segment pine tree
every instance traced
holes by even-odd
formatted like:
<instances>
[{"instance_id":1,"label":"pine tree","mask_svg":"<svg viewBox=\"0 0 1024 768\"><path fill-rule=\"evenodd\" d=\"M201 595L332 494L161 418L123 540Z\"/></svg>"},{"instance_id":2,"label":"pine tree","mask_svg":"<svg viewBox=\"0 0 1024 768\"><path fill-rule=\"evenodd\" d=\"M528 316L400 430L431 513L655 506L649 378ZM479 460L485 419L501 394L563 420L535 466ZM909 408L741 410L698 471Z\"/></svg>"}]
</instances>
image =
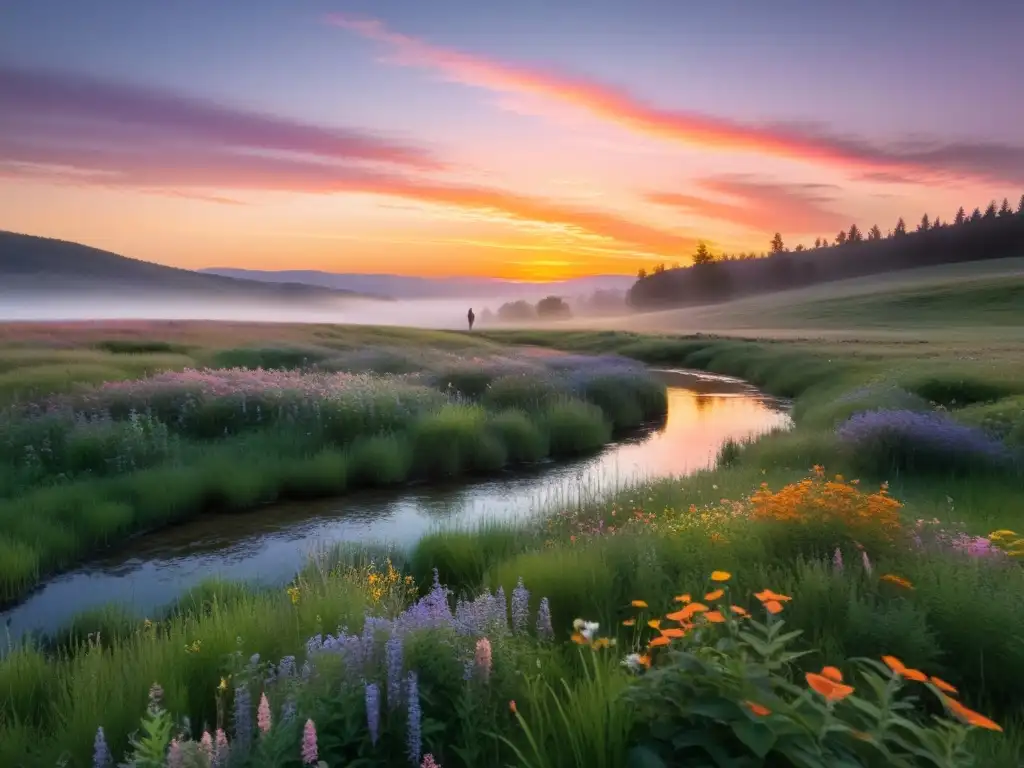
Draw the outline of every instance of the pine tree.
<instances>
[{"instance_id":1,"label":"pine tree","mask_svg":"<svg viewBox=\"0 0 1024 768\"><path fill-rule=\"evenodd\" d=\"M922 217L921 221L917 229L918 232L925 232L930 229L929 216L925 213Z\"/></svg>"},{"instance_id":2,"label":"pine tree","mask_svg":"<svg viewBox=\"0 0 1024 768\"><path fill-rule=\"evenodd\" d=\"M644 280L647 276L647 270L644 268L639 268L637 275L638 280Z\"/></svg>"},{"instance_id":3,"label":"pine tree","mask_svg":"<svg viewBox=\"0 0 1024 768\"><path fill-rule=\"evenodd\" d=\"M773 253L782 253L785 249L784 243L780 233L776 232L770 243L771 251Z\"/></svg>"},{"instance_id":4,"label":"pine tree","mask_svg":"<svg viewBox=\"0 0 1024 768\"><path fill-rule=\"evenodd\" d=\"M1006 217L1012 215L1012 209L1010 208L1008 199L1004 197L998 212L999 217Z\"/></svg>"},{"instance_id":5,"label":"pine tree","mask_svg":"<svg viewBox=\"0 0 1024 768\"><path fill-rule=\"evenodd\" d=\"M863 241L863 236L856 224L852 224L847 237L847 243L859 243Z\"/></svg>"},{"instance_id":6,"label":"pine tree","mask_svg":"<svg viewBox=\"0 0 1024 768\"><path fill-rule=\"evenodd\" d=\"M870 241L877 241L882 239L882 234L880 229L877 224L872 226L868 233L867 239Z\"/></svg>"},{"instance_id":7,"label":"pine tree","mask_svg":"<svg viewBox=\"0 0 1024 768\"><path fill-rule=\"evenodd\" d=\"M821 239L820 237L815 239L814 244L814 248L816 249L821 247ZM1022 207L1024 207L1024 196L1022 196Z\"/></svg>"},{"instance_id":8,"label":"pine tree","mask_svg":"<svg viewBox=\"0 0 1024 768\"><path fill-rule=\"evenodd\" d=\"M694 265L711 264L714 259L707 246L703 241L698 241L697 248L692 260Z\"/></svg>"},{"instance_id":9,"label":"pine tree","mask_svg":"<svg viewBox=\"0 0 1024 768\"><path fill-rule=\"evenodd\" d=\"M1022 194L1018 207L1017 212L1020 215L1024 216L1024 194Z\"/></svg>"},{"instance_id":10,"label":"pine tree","mask_svg":"<svg viewBox=\"0 0 1024 768\"><path fill-rule=\"evenodd\" d=\"M844 245L847 240L847 232L844 230L838 233L835 239L836 245Z\"/></svg>"},{"instance_id":11,"label":"pine tree","mask_svg":"<svg viewBox=\"0 0 1024 768\"><path fill-rule=\"evenodd\" d=\"M964 208L961 206L957 211L954 221L954 225L960 225L964 223L966 219L966 214ZM1024 200L1024 198L1021 199Z\"/></svg>"},{"instance_id":12,"label":"pine tree","mask_svg":"<svg viewBox=\"0 0 1024 768\"><path fill-rule=\"evenodd\" d=\"M906 234L906 225L904 219L900 216L893 232L895 237L902 236Z\"/></svg>"},{"instance_id":13,"label":"pine tree","mask_svg":"<svg viewBox=\"0 0 1024 768\"><path fill-rule=\"evenodd\" d=\"M983 218L988 219L995 218L997 214L997 206L995 200L992 200L989 205L986 209Z\"/></svg>"},{"instance_id":14,"label":"pine tree","mask_svg":"<svg viewBox=\"0 0 1024 768\"><path fill-rule=\"evenodd\" d=\"M976 207L972 213L969 221L975 222L980 221L983 217L982 213L979 207Z\"/></svg>"}]
</instances>

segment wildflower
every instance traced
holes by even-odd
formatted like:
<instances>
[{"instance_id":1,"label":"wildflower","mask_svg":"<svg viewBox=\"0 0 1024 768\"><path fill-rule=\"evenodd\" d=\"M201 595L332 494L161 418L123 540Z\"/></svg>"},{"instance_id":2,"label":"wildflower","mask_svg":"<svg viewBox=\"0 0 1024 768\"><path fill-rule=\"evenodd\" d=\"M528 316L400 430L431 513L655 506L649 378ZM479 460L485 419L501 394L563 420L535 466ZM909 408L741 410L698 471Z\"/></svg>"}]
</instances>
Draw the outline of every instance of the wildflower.
<instances>
[{"instance_id":1,"label":"wildflower","mask_svg":"<svg viewBox=\"0 0 1024 768\"><path fill-rule=\"evenodd\" d=\"M510 712L514 715L518 713L518 712L515 700L510 700L509 702L509 706Z\"/></svg>"},{"instance_id":2,"label":"wildflower","mask_svg":"<svg viewBox=\"0 0 1024 768\"><path fill-rule=\"evenodd\" d=\"M602 637L594 641L593 646L594 649L597 650L609 647L616 645L616 640L613 638Z\"/></svg>"},{"instance_id":3,"label":"wildflower","mask_svg":"<svg viewBox=\"0 0 1024 768\"><path fill-rule=\"evenodd\" d=\"M841 549L837 547L835 551L832 559L834 568L837 572L842 573L844 565L843 564L843 559Z\"/></svg>"},{"instance_id":4,"label":"wildflower","mask_svg":"<svg viewBox=\"0 0 1024 768\"><path fill-rule=\"evenodd\" d=\"M387 701L389 709L394 710L398 706L401 695L401 676L403 668L403 651L402 638L395 633L386 641L385 648L387 683Z\"/></svg>"},{"instance_id":5,"label":"wildflower","mask_svg":"<svg viewBox=\"0 0 1024 768\"><path fill-rule=\"evenodd\" d=\"M636 622L636 620L632 618L623 620L622 625L626 627L631 627L635 626Z\"/></svg>"},{"instance_id":6,"label":"wildflower","mask_svg":"<svg viewBox=\"0 0 1024 768\"><path fill-rule=\"evenodd\" d=\"M318 759L317 734L313 719L307 719L303 731L303 735L301 747L301 757L304 765L315 765Z\"/></svg>"},{"instance_id":7,"label":"wildflower","mask_svg":"<svg viewBox=\"0 0 1024 768\"><path fill-rule=\"evenodd\" d=\"M742 703L754 714L763 717L771 714L771 710L755 702L747 700Z\"/></svg>"},{"instance_id":8,"label":"wildflower","mask_svg":"<svg viewBox=\"0 0 1024 768\"><path fill-rule=\"evenodd\" d=\"M209 732L210 731L204 731L199 743L199 751L206 759L207 764L213 761L214 749L213 740Z\"/></svg>"},{"instance_id":9,"label":"wildflower","mask_svg":"<svg viewBox=\"0 0 1024 768\"><path fill-rule=\"evenodd\" d=\"M380 691L378 685L374 683L365 684L365 703L367 715L367 724L371 739L371 743L375 746L379 737L380 723Z\"/></svg>"},{"instance_id":10,"label":"wildflower","mask_svg":"<svg viewBox=\"0 0 1024 768\"><path fill-rule=\"evenodd\" d=\"M872 565L865 549L861 551L862 559L862 564L865 571L870 577L873 571Z\"/></svg>"},{"instance_id":11,"label":"wildflower","mask_svg":"<svg viewBox=\"0 0 1024 768\"><path fill-rule=\"evenodd\" d=\"M213 765L219 767L228 765L230 754L229 743L226 734L223 729L218 728L215 737Z\"/></svg>"},{"instance_id":12,"label":"wildflower","mask_svg":"<svg viewBox=\"0 0 1024 768\"><path fill-rule=\"evenodd\" d=\"M247 749L252 737L251 704L251 698L248 688L244 686L236 686L234 694L234 726L236 747L243 750Z\"/></svg>"},{"instance_id":13,"label":"wildflower","mask_svg":"<svg viewBox=\"0 0 1024 768\"><path fill-rule=\"evenodd\" d=\"M712 572L711 576L711 580L717 582L723 582L728 581L731 577L731 573L724 571L717 570Z\"/></svg>"},{"instance_id":14,"label":"wildflower","mask_svg":"<svg viewBox=\"0 0 1024 768\"><path fill-rule=\"evenodd\" d=\"M643 600L634 600L630 603L632 607L639 608L643 609L648 608L647 602Z\"/></svg>"},{"instance_id":15,"label":"wildflower","mask_svg":"<svg viewBox=\"0 0 1024 768\"><path fill-rule=\"evenodd\" d=\"M969 708L952 698L948 697L943 698L945 704L953 714L963 721L972 726L995 731L1002 732L1002 728L992 720Z\"/></svg>"},{"instance_id":16,"label":"wildflower","mask_svg":"<svg viewBox=\"0 0 1024 768\"><path fill-rule=\"evenodd\" d=\"M734 614L743 617L749 616L749 614L745 609L740 606L732 605L730 608Z\"/></svg>"},{"instance_id":17,"label":"wildflower","mask_svg":"<svg viewBox=\"0 0 1024 768\"><path fill-rule=\"evenodd\" d=\"M227 682L226 678L222 677L218 686L218 690L222 691L222 692L227 690Z\"/></svg>"},{"instance_id":18,"label":"wildflower","mask_svg":"<svg viewBox=\"0 0 1024 768\"><path fill-rule=\"evenodd\" d=\"M902 577L892 574L885 574L879 578L882 580L893 584L905 589L912 590L913 586L911 582Z\"/></svg>"},{"instance_id":19,"label":"wildflower","mask_svg":"<svg viewBox=\"0 0 1024 768\"><path fill-rule=\"evenodd\" d=\"M667 645L670 643L670 638L664 635L660 636L652 639L649 643L649 647L657 647Z\"/></svg>"},{"instance_id":20,"label":"wildflower","mask_svg":"<svg viewBox=\"0 0 1024 768\"><path fill-rule=\"evenodd\" d=\"M647 622L648 626L653 629L659 629L661 621L660 619L652 619Z\"/></svg>"},{"instance_id":21,"label":"wildflower","mask_svg":"<svg viewBox=\"0 0 1024 768\"><path fill-rule=\"evenodd\" d=\"M419 768L442 768L434 759L433 755L428 753L424 757L422 762Z\"/></svg>"},{"instance_id":22,"label":"wildflower","mask_svg":"<svg viewBox=\"0 0 1024 768\"><path fill-rule=\"evenodd\" d=\"M681 638L685 636L685 630L678 628L667 628L660 630L662 636L670 638Z\"/></svg>"},{"instance_id":23,"label":"wildflower","mask_svg":"<svg viewBox=\"0 0 1024 768\"><path fill-rule=\"evenodd\" d=\"M791 597L779 594L769 589L766 589L761 592L754 593L754 596L763 603L769 601L783 602L790 601Z\"/></svg>"},{"instance_id":24,"label":"wildflower","mask_svg":"<svg viewBox=\"0 0 1024 768\"><path fill-rule=\"evenodd\" d=\"M157 683L153 683L149 691L148 698L149 698L148 709L151 712L155 712L160 710L162 706L163 688Z\"/></svg>"},{"instance_id":25,"label":"wildflower","mask_svg":"<svg viewBox=\"0 0 1024 768\"><path fill-rule=\"evenodd\" d=\"M176 737L169 744L167 758L167 768L183 768L183 762L184 758L181 749L181 743Z\"/></svg>"},{"instance_id":26,"label":"wildflower","mask_svg":"<svg viewBox=\"0 0 1024 768\"><path fill-rule=\"evenodd\" d=\"M529 614L529 592L525 587L522 577L519 577L517 584L512 594L511 611L513 632L517 634L521 634L525 633Z\"/></svg>"},{"instance_id":27,"label":"wildflower","mask_svg":"<svg viewBox=\"0 0 1024 768\"><path fill-rule=\"evenodd\" d=\"M94 747L93 768L108 768L112 765L113 759L108 745L106 741L103 727L99 726L94 741Z\"/></svg>"},{"instance_id":28,"label":"wildflower","mask_svg":"<svg viewBox=\"0 0 1024 768\"><path fill-rule=\"evenodd\" d=\"M625 657L621 664L627 667L634 672L638 672L650 666L650 658L645 655L643 655L636 653L631 653Z\"/></svg>"},{"instance_id":29,"label":"wildflower","mask_svg":"<svg viewBox=\"0 0 1024 768\"><path fill-rule=\"evenodd\" d=\"M300 588L297 586L291 586L286 589L286 591L293 605L297 605L299 603L301 592Z\"/></svg>"},{"instance_id":30,"label":"wildflower","mask_svg":"<svg viewBox=\"0 0 1024 768\"><path fill-rule=\"evenodd\" d=\"M674 621L683 622L687 621L697 614L708 610L708 607L700 603L690 603L680 610L666 615L666 618Z\"/></svg>"},{"instance_id":31,"label":"wildflower","mask_svg":"<svg viewBox=\"0 0 1024 768\"><path fill-rule=\"evenodd\" d=\"M896 657L887 655L882 657L883 661L895 675L917 682L927 682L928 678L923 673L916 669L907 667Z\"/></svg>"},{"instance_id":32,"label":"wildflower","mask_svg":"<svg viewBox=\"0 0 1024 768\"><path fill-rule=\"evenodd\" d=\"M958 693L957 689L947 682L935 676L930 676L930 681L935 687L944 692L954 695Z\"/></svg>"},{"instance_id":33,"label":"wildflower","mask_svg":"<svg viewBox=\"0 0 1024 768\"><path fill-rule=\"evenodd\" d=\"M475 666L478 674L485 682L489 679L492 667L492 650L490 641L486 637L478 640L476 644L475 655Z\"/></svg>"},{"instance_id":34,"label":"wildflower","mask_svg":"<svg viewBox=\"0 0 1024 768\"><path fill-rule=\"evenodd\" d=\"M854 691L853 687L835 682L827 677L814 673L807 673L805 676L809 686L816 692L823 696L828 702L836 702L841 700L849 695Z\"/></svg>"},{"instance_id":35,"label":"wildflower","mask_svg":"<svg viewBox=\"0 0 1024 768\"><path fill-rule=\"evenodd\" d=\"M691 595L687 593L683 594L677 596L673 598L674 601L686 604L691 602Z\"/></svg>"},{"instance_id":36,"label":"wildflower","mask_svg":"<svg viewBox=\"0 0 1024 768\"><path fill-rule=\"evenodd\" d=\"M776 600L769 600L762 603L763 607L771 614L776 614L780 613L783 609L782 603Z\"/></svg>"},{"instance_id":37,"label":"wildflower","mask_svg":"<svg viewBox=\"0 0 1024 768\"><path fill-rule=\"evenodd\" d=\"M704 600L711 602L720 598L724 595L724 589L717 589L713 591L708 593L704 595Z\"/></svg>"},{"instance_id":38,"label":"wildflower","mask_svg":"<svg viewBox=\"0 0 1024 768\"><path fill-rule=\"evenodd\" d=\"M544 596L541 600L539 605L536 628L538 638L545 640L552 640L554 635L548 598Z\"/></svg>"},{"instance_id":39,"label":"wildflower","mask_svg":"<svg viewBox=\"0 0 1024 768\"><path fill-rule=\"evenodd\" d=\"M834 682L840 683L843 682L843 677L841 671L837 668L833 666L826 666L821 670L821 675Z\"/></svg>"},{"instance_id":40,"label":"wildflower","mask_svg":"<svg viewBox=\"0 0 1024 768\"><path fill-rule=\"evenodd\" d=\"M414 766L419 763L422 750L421 738L422 714L418 691L418 682L416 673L411 671L408 676L407 683L408 706L407 715L407 740L408 754L411 762Z\"/></svg>"},{"instance_id":41,"label":"wildflower","mask_svg":"<svg viewBox=\"0 0 1024 768\"><path fill-rule=\"evenodd\" d=\"M265 734L269 732L271 728L271 714L269 702L264 691L261 696L257 712L257 724L260 731Z\"/></svg>"},{"instance_id":42,"label":"wildflower","mask_svg":"<svg viewBox=\"0 0 1024 768\"><path fill-rule=\"evenodd\" d=\"M591 642L599 628L599 623L595 622L584 622L579 631L586 641Z\"/></svg>"}]
</instances>

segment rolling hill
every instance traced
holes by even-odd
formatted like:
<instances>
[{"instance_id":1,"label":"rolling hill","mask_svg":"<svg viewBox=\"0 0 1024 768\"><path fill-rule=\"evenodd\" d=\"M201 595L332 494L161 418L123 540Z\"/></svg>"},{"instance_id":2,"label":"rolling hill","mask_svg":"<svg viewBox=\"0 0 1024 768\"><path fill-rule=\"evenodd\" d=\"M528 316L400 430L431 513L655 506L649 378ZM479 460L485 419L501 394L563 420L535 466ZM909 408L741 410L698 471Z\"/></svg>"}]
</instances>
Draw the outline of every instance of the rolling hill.
<instances>
[{"instance_id":1,"label":"rolling hill","mask_svg":"<svg viewBox=\"0 0 1024 768\"><path fill-rule=\"evenodd\" d=\"M291 282L267 282L189 271L130 258L77 243L10 232L0 231L0 297L9 300L39 296L72 295L84 298L109 296L113 298L162 298L215 299L284 303L313 302L319 304L330 304L352 299L380 299L348 290Z\"/></svg>"},{"instance_id":2,"label":"rolling hill","mask_svg":"<svg viewBox=\"0 0 1024 768\"><path fill-rule=\"evenodd\" d=\"M257 281L299 283L367 294L384 295L398 299L443 299L490 300L529 299L536 300L552 294L567 297L589 295L597 291L625 291L636 281L632 276L612 275L600 275L547 283L527 283L494 278L432 278L382 274L336 273L308 270L266 271L215 267L199 271L205 274L224 276Z\"/></svg>"}]
</instances>

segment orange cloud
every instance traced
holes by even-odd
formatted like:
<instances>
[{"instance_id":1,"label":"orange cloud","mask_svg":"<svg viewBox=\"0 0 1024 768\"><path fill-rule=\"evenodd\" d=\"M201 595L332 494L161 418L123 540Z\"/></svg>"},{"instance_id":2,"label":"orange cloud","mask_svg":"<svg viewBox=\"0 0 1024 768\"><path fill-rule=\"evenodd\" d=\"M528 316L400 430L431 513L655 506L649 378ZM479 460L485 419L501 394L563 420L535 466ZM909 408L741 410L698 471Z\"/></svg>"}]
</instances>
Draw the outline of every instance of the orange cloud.
<instances>
[{"instance_id":1,"label":"orange cloud","mask_svg":"<svg viewBox=\"0 0 1024 768\"><path fill-rule=\"evenodd\" d=\"M749 124L694 112L663 109L647 104L624 90L590 80L496 61L429 44L422 40L392 31L379 21L331 14L328 22L390 46L396 63L435 70L455 81L500 92L538 96L581 109L599 118L648 135L714 150L752 152L835 167L857 176L872 173L901 174L918 182L968 177L1024 183L1024 147L986 142L938 142L934 140L903 141L898 147L879 146L860 139L835 135L811 126Z\"/></svg>"},{"instance_id":2,"label":"orange cloud","mask_svg":"<svg viewBox=\"0 0 1024 768\"><path fill-rule=\"evenodd\" d=\"M824 206L833 200L825 192L830 186L817 184L780 184L747 180L741 177L716 177L698 181L699 186L704 190L731 198L737 202L726 202L690 194L670 192L650 192L645 197L651 202L678 208L702 217L713 218L764 233L779 232L798 235L807 233L832 232L849 225L849 218Z\"/></svg>"}]
</instances>

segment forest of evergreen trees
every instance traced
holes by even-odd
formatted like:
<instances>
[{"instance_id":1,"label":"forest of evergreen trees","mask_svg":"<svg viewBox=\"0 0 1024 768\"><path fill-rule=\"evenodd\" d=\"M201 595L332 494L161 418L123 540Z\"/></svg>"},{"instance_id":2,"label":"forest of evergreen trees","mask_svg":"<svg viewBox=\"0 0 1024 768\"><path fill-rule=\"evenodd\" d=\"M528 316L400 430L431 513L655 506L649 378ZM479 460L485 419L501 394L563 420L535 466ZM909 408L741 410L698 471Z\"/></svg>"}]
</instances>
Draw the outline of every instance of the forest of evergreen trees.
<instances>
[{"instance_id":1,"label":"forest of evergreen trees","mask_svg":"<svg viewBox=\"0 0 1024 768\"><path fill-rule=\"evenodd\" d=\"M810 249L798 244L792 251L786 247L781 233L774 233L769 252L713 255L704 242L699 243L688 267L657 265L650 271L640 270L637 281L628 293L627 302L635 309L653 309L718 302L745 295L781 290L823 282L905 269L951 263L1024 256L1024 198L1023 194L1015 211L1005 197L1000 206L993 200L984 211L977 207L969 215L962 206L948 224L925 214L911 232L902 216L891 231L884 234L876 224L865 235L856 224L830 238L818 238Z\"/></svg>"}]
</instances>

